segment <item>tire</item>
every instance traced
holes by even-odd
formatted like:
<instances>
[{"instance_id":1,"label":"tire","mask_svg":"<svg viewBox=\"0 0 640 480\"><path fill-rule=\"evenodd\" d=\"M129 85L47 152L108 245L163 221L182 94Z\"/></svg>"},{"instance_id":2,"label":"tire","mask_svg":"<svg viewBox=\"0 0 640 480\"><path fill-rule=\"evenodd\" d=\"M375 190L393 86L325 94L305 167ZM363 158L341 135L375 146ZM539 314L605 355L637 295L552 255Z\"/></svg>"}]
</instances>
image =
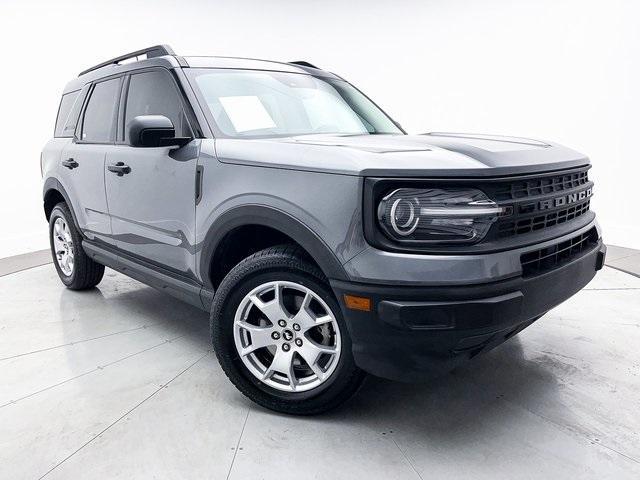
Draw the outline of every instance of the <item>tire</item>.
<instances>
[{"instance_id":1,"label":"tire","mask_svg":"<svg viewBox=\"0 0 640 480\"><path fill-rule=\"evenodd\" d=\"M306 259L305 253L296 246L283 245L262 250L241 261L224 279L214 297L211 314L211 333L213 346L220 365L231 382L247 397L261 406L277 412L298 415L310 415L322 413L338 406L355 394L366 374L356 366L353 359L350 337L339 306L322 272ZM280 326L268 321L262 307L275 319L281 315L266 308L288 302ZM276 355L292 355L287 375L274 369ZM244 341L251 343L244 351L254 349L254 338L258 345L260 339L277 344L258 348L248 355L240 355ZM313 358L319 347L324 352L317 355L312 368L306 358ZM282 303L274 301L276 291L281 292ZM253 321L249 336L241 325L246 326ZM296 319L306 319L304 323L296 329ZM303 309L294 302L306 304L308 298L308 308ZM275 331L280 340L271 342ZM258 303L247 298L258 298ZM285 342L291 346L285 351Z\"/></svg>"},{"instance_id":2,"label":"tire","mask_svg":"<svg viewBox=\"0 0 640 480\"><path fill-rule=\"evenodd\" d=\"M76 227L69 209L65 202L61 202L54 207L51 213L49 221L49 237L53 262L62 283L68 288L74 290L83 290L95 287L103 278L105 266L97 263L87 256L82 247L82 238ZM64 249L71 252L72 263L61 263L56 252L56 242L62 242ZM56 231L56 225L66 228L61 236Z\"/></svg>"}]
</instances>

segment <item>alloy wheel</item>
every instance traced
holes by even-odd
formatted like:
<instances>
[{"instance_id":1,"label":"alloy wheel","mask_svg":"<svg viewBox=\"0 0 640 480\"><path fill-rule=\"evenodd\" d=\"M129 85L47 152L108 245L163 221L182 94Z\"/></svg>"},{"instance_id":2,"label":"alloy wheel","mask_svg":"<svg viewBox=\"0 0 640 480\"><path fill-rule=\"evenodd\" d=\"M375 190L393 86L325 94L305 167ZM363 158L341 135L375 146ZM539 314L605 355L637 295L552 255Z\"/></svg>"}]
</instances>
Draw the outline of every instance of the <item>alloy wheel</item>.
<instances>
[{"instance_id":1,"label":"alloy wheel","mask_svg":"<svg viewBox=\"0 0 640 480\"><path fill-rule=\"evenodd\" d=\"M73 241L69 227L66 221L61 217L59 217L55 220L52 233L54 249L56 261L63 274L67 276L72 276L74 265L74 248Z\"/></svg>"},{"instance_id":2,"label":"alloy wheel","mask_svg":"<svg viewBox=\"0 0 640 480\"><path fill-rule=\"evenodd\" d=\"M272 281L256 287L243 298L237 309L233 325L235 345L238 355L251 374L264 384L282 391L293 392L309 391L326 382L336 369L339 360L341 347L340 329L334 314L324 300L312 290L297 283L285 281Z\"/></svg>"}]
</instances>

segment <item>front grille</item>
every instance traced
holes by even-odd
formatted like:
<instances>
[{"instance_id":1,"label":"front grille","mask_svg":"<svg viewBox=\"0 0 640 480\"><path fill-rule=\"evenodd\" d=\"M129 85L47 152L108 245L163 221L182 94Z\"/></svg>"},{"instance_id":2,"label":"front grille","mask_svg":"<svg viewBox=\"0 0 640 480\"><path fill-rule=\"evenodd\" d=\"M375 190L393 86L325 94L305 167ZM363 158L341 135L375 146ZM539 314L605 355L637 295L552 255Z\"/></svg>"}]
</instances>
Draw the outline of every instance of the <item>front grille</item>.
<instances>
[{"instance_id":1,"label":"front grille","mask_svg":"<svg viewBox=\"0 0 640 480\"><path fill-rule=\"evenodd\" d=\"M598 242L598 235L596 229L592 229L582 234L567 240L548 247L526 253L521 255L521 265L524 278L540 274L559 267L569 262L595 246Z\"/></svg>"},{"instance_id":2,"label":"front grille","mask_svg":"<svg viewBox=\"0 0 640 480\"><path fill-rule=\"evenodd\" d=\"M505 200L514 200L534 196L546 195L573 189L589 183L587 170L583 171L575 172L538 178L512 182L501 187L496 193L496 200L500 201Z\"/></svg>"},{"instance_id":3,"label":"front grille","mask_svg":"<svg viewBox=\"0 0 640 480\"><path fill-rule=\"evenodd\" d=\"M589 211L590 204L590 200L586 200L580 204L546 214L515 221L505 221L499 222L498 233L499 237L507 237L527 233L564 223L580 216Z\"/></svg>"},{"instance_id":4,"label":"front grille","mask_svg":"<svg viewBox=\"0 0 640 480\"><path fill-rule=\"evenodd\" d=\"M588 166L560 173L553 173L517 180L497 182L492 185L483 186L488 195L501 206L505 207L508 214L498 219L486 239L494 241L538 231L568 222L586 214L590 211L590 197L593 184L588 177Z\"/></svg>"}]
</instances>

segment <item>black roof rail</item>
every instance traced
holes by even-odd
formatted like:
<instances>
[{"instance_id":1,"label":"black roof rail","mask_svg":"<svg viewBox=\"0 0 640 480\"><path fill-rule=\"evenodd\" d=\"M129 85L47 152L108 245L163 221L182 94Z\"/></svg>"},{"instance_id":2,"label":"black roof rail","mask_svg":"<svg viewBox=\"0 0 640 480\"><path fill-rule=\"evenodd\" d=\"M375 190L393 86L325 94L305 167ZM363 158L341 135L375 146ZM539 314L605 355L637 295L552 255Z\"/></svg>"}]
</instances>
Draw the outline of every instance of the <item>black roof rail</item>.
<instances>
[{"instance_id":1,"label":"black roof rail","mask_svg":"<svg viewBox=\"0 0 640 480\"><path fill-rule=\"evenodd\" d=\"M175 55L174 51L167 45L157 45L146 48L119 56L101 63L83 71L78 75L80 76L108 65L117 64L125 60L131 59L139 56L146 55L147 58L157 57L167 55Z\"/></svg>"},{"instance_id":2,"label":"black roof rail","mask_svg":"<svg viewBox=\"0 0 640 480\"><path fill-rule=\"evenodd\" d=\"M292 61L287 63L297 65L305 67L312 68L320 70L320 68L308 62L304 61Z\"/></svg>"}]
</instances>

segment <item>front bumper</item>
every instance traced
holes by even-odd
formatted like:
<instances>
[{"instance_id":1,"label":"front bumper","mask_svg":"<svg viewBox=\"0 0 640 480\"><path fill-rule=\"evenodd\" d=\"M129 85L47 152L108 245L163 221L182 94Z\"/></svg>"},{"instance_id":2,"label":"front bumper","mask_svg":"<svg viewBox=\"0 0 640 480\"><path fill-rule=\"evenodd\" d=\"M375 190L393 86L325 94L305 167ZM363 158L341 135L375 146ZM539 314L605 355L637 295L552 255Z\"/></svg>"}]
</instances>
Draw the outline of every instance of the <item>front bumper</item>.
<instances>
[{"instance_id":1,"label":"front bumper","mask_svg":"<svg viewBox=\"0 0 640 480\"><path fill-rule=\"evenodd\" d=\"M539 275L525 278L520 276L494 282L464 286L392 286L336 281L331 282L344 314L353 343L353 352L356 364L369 373L386 378L405 381L419 381L450 370L461 363L500 344L532 323L545 313L582 289L603 265L606 248L600 238L593 248L559 267ZM372 311L349 310L344 302L344 294L371 298Z\"/></svg>"}]
</instances>

